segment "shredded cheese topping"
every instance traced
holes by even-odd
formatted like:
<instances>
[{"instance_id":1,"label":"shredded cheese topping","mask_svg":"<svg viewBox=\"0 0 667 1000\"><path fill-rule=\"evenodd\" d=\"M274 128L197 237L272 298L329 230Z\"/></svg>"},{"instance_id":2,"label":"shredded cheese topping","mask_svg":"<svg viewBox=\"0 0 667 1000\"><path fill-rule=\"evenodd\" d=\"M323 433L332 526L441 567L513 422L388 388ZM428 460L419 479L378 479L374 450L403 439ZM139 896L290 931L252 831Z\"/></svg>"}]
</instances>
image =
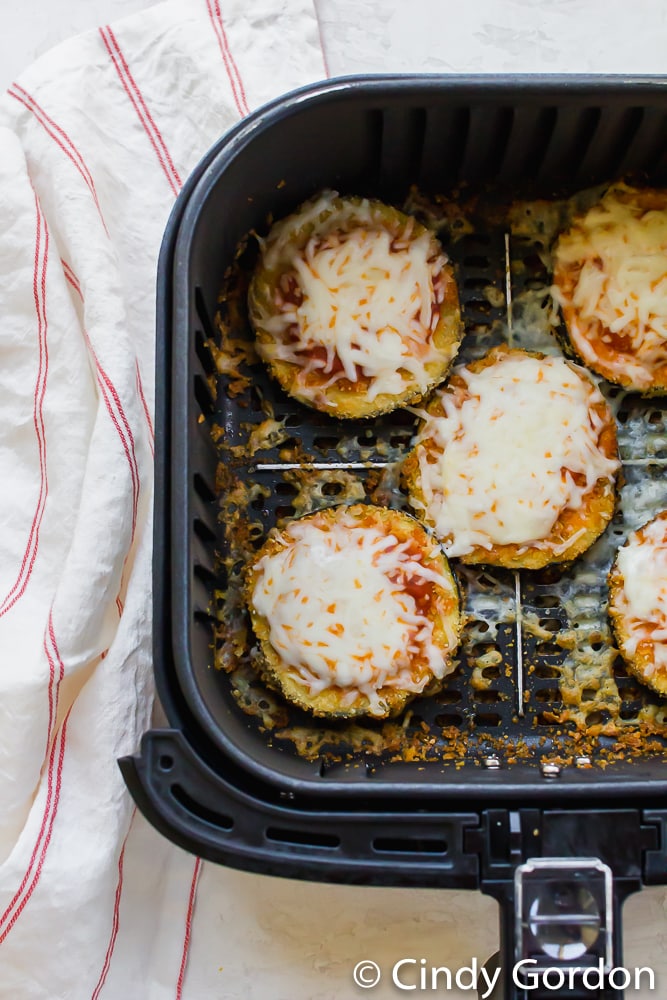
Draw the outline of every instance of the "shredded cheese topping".
<instances>
[{"instance_id":1,"label":"shredded cheese topping","mask_svg":"<svg viewBox=\"0 0 667 1000\"><path fill-rule=\"evenodd\" d=\"M333 686L347 690L352 703L360 692L369 698L371 714L382 714L383 706L379 692L384 687L420 693L432 676L440 679L453 669L445 654L457 644L456 622L441 618L448 644L445 650L434 640L434 623L418 605L408 585L430 583L455 596L454 584L449 574L425 565L409 550L410 544L371 525L363 525L345 510L335 521L319 523L311 518L293 522L285 529L283 549L261 557L252 597L253 608L269 622L271 644L296 679L314 695Z\"/></svg>"},{"instance_id":2,"label":"shredded cheese topping","mask_svg":"<svg viewBox=\"0 0 667 1000\"><path fill-rule=\"evenodd\" d=\"M623 583L619 609L624 617L623 647L630 657L634 657L640 642L648 640L653 644L653 662L646 666L646 674L650 677L659 668L667 668L667 519L658 517L638 532L634 532L618 553L616 565L623 579Z\"/></svg>"},{"instance_id":3,"label":"shredded cheese topping","mask_svg":"<svg viewBox=\"0 0 667 1000\"><path fill-rule=\"evenodd\" d=\"M560 513L566 509L577 509L599 479L611 480L620 465L616 458L609 459L597 444L604 421L592 407L605 401L595 386L558 357L538 359L515 351L476 373L463 366L454 372L466 383L463 397L445 390L438 394L445 416L427 415L416 443L423 503L412 497L413 504L421 508L442 539L448 556L468 555L477 545L488 550L496 545L513 544L552 548L557 552L560 546L546 541Z\"/></svg>"},{"instance_id":4,"label":"shredded cheese topping","mask_svg":"<svg viewBox=\"0 0 667 1000\"><path fill-rule=\"evenodd\" d=\"M557 303L565 308L569 333L575 347L585 361L612 379L619 376L630 377L637 388L648 388L654 381L657 367L667 364L667 211L642 208L641 196L635 201L628 197L629 188L607 192L603 199L559 239L555 255L557 280L551 292Z\"/></svg>"},{"instance_id":5,"label":"shredded cheese topping","mask_svg":"<svg viewBox=\"0 0 667 1000\"><path fill-rule=\"evenodd\" d=\"M297 378L303 391L314 396L343 379L356 384L362 374L369 382L366 392L371 401L381 394L401 394L411 382L423 392L432 384L428 364L450 360L459 344L439 349L431 339L438 324L443 300L446 258L429 232L413 233L415 222L410 217L400 233L390 210L366 200L353 202L338 199L334 192L327 192L301 214L278 223L273 229L264 256L264 266L269 269L284 265L297 290L282 283L276 288L273 315L261 316L261 324L275 339L271 342L257 345L264 359L291 362L302 368ZM303 247L295 246L295 235L307 225L315 228ZM319 376L319 387L309 384L307 376L314 372Z\"/></svg>"}]
</instances>

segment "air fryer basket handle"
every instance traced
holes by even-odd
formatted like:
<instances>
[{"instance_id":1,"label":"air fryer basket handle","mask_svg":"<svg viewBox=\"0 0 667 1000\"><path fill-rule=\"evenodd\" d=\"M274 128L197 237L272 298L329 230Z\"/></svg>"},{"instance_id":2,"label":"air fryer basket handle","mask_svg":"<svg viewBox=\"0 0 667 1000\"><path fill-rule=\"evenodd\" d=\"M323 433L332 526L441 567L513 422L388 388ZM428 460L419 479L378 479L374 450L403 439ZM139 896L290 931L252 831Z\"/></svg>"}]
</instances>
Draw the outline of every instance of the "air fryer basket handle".
<instances>
[{"instance_id":1,"label":"air fryer basket handle","mask_svg":"<svg viewBox=\"0 0 667 1000\"><path fill-rule=\"evenodd\" d=\"M628 896L642 888L644 863L658 843L653 817L633 808L621 807L605 811L605 821L596 823L588 809L489 809L482 812L480 827L469 836L468 845L475 848L480 858L480 889L498 901L500 910L500 948L498 960L504 985L493 1000L534 1000L561 995L575 998L602 997L606 1000L620 1000L623 996L623 972L609 976L609 970L623 969L622 946L622 904ZM544 989L537 986L539 970L550 969ZM565 975L565 991L558 987L561 972ZM586 969L586 975L570 973L573 968ZM569 988L572 975L574 989Z\"/></svg>"},{"instance_id":2,"label":"air fryer basket handle","mask_svg":"<svg viewBox=\"0 0 667 1000\"><path fill-rule=\"evenodd\" d=\"M478 858L465 848L465 834L479 823L475 813L426 813L416 817L399 804L376 815L353 809L306 809L288 792L270 799L257 797L235 783L233 770L229 765L224 776L199 757L180 730L164 729L144 733L139 754L122 758L118 763L131 795L150 823L179 846L210 861L249 871L302 879L358 884L395 885L478 889ZM384 850L378 852L373 846L379 836L385 839ZM405 865L406 850L415 846L409 869ZM397 870L397 862L403 862L403 870Z\"/></svg>"}]
</instances>

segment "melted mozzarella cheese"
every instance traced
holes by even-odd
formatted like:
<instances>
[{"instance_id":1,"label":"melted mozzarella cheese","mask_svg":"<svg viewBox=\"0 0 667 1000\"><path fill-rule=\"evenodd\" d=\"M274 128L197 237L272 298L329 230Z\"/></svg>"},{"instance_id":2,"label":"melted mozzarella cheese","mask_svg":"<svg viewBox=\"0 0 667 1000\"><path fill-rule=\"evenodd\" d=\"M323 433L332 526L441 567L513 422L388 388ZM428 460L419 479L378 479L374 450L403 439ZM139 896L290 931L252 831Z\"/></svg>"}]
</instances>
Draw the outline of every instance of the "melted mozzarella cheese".
<instances>
[{"instance_id":1,"label":"melted mozzarella cheese","mask_svg":"<svg viewBox=\"0 0 667 1000\"><path fill-rule=\"evenodd\" d=\"M625 620L624 648L631 657L635 655L640 641L647 639L652 640L654 666L667 667L667 520L659 517L639 532L635 532L618 552L617 567L623 579L622 610Z\"/></svg>"},{"instance_id":2,"label":"melted mozzarella cheese","mask_svg":"<svg viewBox=\"0 0 667 1000\"><path fill-rule=\"evenodd\" d=\"M603 421L591 407L604 399L587 378L580 376L559 357L539 359L525 355L510 355L476 373L462 367L455 372L465 381L467 396L459 405L449 391L439 394L445 416L428 415L418 438L417 449L424 513L444 542L447 555L460 556L471 552L476 545L488 549L496 545L513 544L543 547L559 514L565 509L577 509L599 478L611 479L620 463L605 456L597 444Z\"/></svg>"},{"instance_id":3,"label":"melted mozzarella cheese","mask_svg":"<svg viewBox=\"0 0 667 1000\"><path fill-rule=\"evenodd\" d=\"M571 295L555 285L552 291L554 299L562 306L571 306L573 314L568 319L570 336L584 360L592 364L599 360L595 340L589 335L598 331L598 322L603 325L602 339L604 344L606 331L628 338L629 350L620 354L604 353L604 364L611 374L631 376L638 388L651 385L656 366L667 363L667 210L643 210L636 204L621 199L612 191L559 239L556 254L556 265L581 268Z\"/></svg>"},{"instance_id":4,"label":"melted mozzarella cheese","mask_svg":"<svg viewBox=\"0 0 667 1000\"><path fill-rule=\"evenodd\" d=\"M296 678L314 694L333 686L365 694L378 715L382 710L378 691L386 686L414 692L423 690L430 676L441 678L452 669L443 650L434 641L433 621L420 611L406 584L412 581L433 583L453 595L453 584L449 576L424 566L406 550L408 545L372 526L362 526L345 512L335 521L320 527L314 520L295 521L286 529L287 543L282 549L264 556L258 563L258 576L252 595L253 608L268 621L271 645ZM452 623L442 619L449 648L454 648L458 638ZM413 672L414 662L419 661L429 669Z\"/></svg>"},{"instance_id":5,"label":"melted mozzarella cheese","mask_svg":"<svg viewBox=\"0 0 667 1000\"><path fill-rule=\"evenodd\" d=\"M356 383L360 373L370 381L367 391L370 400L381 394L400 394L411 381L423 391L430 385L426 364L443 360L445 352L435 346L431 338L438 321L444 288L438 278L446 261L428 232L412 236L413 219L401 235L384 228L383 220L368 200L357 204L343 202L309 239L303 250L292 251L288 237L294 235L294 219L286 220L284 233L279 226L265 255L265 266L274 268L282 260L295 273L302 298L300 304L281 303L277 314L263 319L263 325L279 342L258 345L265 360L281 360L297 364L302 368L301 383L314 370L320 375L323 387L330 387L343 378ZM307 209L304 218L310 224L332 206L333 193L328 193ZM446 361L455 352L448 348ZM299 217L300 230L305 221Z\"/></svg>"}]
</instances>

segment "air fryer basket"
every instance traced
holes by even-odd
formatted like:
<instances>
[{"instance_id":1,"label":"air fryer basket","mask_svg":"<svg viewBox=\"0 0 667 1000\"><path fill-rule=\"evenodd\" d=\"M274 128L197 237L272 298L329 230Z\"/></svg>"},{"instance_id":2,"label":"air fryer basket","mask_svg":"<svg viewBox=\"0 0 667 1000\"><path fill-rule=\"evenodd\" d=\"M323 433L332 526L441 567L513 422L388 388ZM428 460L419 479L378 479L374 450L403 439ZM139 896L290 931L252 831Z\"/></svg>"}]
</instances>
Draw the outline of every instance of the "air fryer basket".
<instances>
[{"instance_id":1,"label":"air fryer basket","mask_svg":"<svg viewBox=\"0 0 667 1000\"><path fill-rule=\"evenodd\" d=\"M515 896L524 901L554 879L553 870L523 870L526 859L560 859L571 881L590 876L602 913L598 946L605 958L620 957L620 902L643 883L665 881L663 711L658 699L638 689L618 664L609 667L618 731L640 735L618 740L593 686L583 695L578 729L562 721L562 683L572 645L587 649L593 665L604 644L605 551L582 572L476 574L471 582L471 624L462 666L440 698L416 701L403 729L411 752L378 734L375 754L347 734L293 714L278 732L242 710L243 696L225 673L212 667L219 630L220 553L229 548L231 535L220 516L217 469L223 453L212 442L214 425L228 446L239 445L270 410L302 445L309 465L327 466L326 503L353 478L373 484L409 444L414 422L403 414L351 426L312 414L287 399L260 370L252 369L253 386L239 396L228 394L211 355L221 282L243 237L325 187L403 204L413 184L422 194L491 191L507 206L513 198L560 198L622 176L637 175L656 185L667 183L667 95L662 80L600 78L376 78L333 81L288 96L249 117L212 149L183 190L166 231L159 271L154 611L155 675L170 729L147 733L140 756L120 762L135 798L158 829L190 849L225 864L300 877L381 884L480 887L501 900L505 962L537 947L520 915L515 934ZM513 334L512 300L548 284L534 234L508 231L507 218L489 212L452 245L470 345ZM628 491L651 479L658 494L667 448L661 400L614 399ZM264 529L294 511L299 488L284 442L252 457L233 474L257 488L248 516ZM613 906L605 910L604 866L613 880ZM620 542L628 526L619 518L609 533ZM582 873L576 865L589 856L602 867ZM646 735L635 725L639 717L652 722Z\"/></svg>"}]
</instances>

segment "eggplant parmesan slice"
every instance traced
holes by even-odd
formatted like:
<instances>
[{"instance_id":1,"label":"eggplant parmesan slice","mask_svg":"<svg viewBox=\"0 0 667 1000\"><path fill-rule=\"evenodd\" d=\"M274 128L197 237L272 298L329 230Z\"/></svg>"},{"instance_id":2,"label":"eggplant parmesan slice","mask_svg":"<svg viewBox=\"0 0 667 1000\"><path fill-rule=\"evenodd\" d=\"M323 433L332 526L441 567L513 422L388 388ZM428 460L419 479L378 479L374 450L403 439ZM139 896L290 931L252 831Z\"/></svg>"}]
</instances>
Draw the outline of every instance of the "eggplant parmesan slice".
<instances>
[{"instance_id":1,"label":"eggplant parmesan slice","mask_svg":"<svg viewBox=\"0 0 667 1000\"><path fill-rule=\"evenodd\" d=\"M588 367L609 381L646 394L655 394L667 391L667 192L650 189L639 190L619 185L608 190L599 203L575 220L569 231L561 235L556 243L552 295L560 307L571 348Z\"/></svg>"},{"instance_id":2,"label":"eggplant parmesan slice","mask_svg":"<svg viewBox=\"0 0 667 1000\"><path fill-rule=\"evenodd\" d=\"M639 680L663 696L667 696L667 511L663 511L637 531L633 532L618 552L609 575L610 602L609 614L617 645L630 672Z\"/></svg>"},{"instance_id":3,"label":"eggplant parmesan slice","mask_svg":"<svg viewBox=\"0 0 667 1000\"><path fill-rule=\"evenodd\" d=\"M462 335L458 293L452 268L435 236L413 218L379 201L353 197L341 197L329 190L303 205L293 214L274 225L262 245L261 254L249 288L249 317L256 334L257 350L283 388L295 398L316 409L346 418L371 417L418 399L443 380L458 349Z\"/></svg>"},{"instance_id":4,"label":"eggplant parmesan slice","mask_svg":"<svg viewBox=\"0 0 667 1000\"><path fill-rule=\"evenodd\" d=\"M444 677L455 669L452 657L458 644L461 626L457 585L440 546L412 516L386 508L357 504L326 509L292 521L280 530L274 529L249 568L245 593L253 628L260 645L256 664L266 682L295 704L317 716L348 717L363 715L384 718L398 714L415 695L437 690Z\"/></svg>"},{"instance_id":5,"label":"eggplant parmesan slice","mask_svg":"<svg viewBox=\"0 0 667 1000\"><path fill-rule=\"evenodd\" d=\"M539 569L551 563L569 561L585 551L601 534L613 515L615 499L615 478L619 468L615 424L607 404L585 370L563 359L500 346L478 361L455 368L447 386L436 391L428 405L414 447L404 463L403 477L414 511L437 533L448 556L470 563L483 563L512 568Z\"/></svg>"}]
</instances>

